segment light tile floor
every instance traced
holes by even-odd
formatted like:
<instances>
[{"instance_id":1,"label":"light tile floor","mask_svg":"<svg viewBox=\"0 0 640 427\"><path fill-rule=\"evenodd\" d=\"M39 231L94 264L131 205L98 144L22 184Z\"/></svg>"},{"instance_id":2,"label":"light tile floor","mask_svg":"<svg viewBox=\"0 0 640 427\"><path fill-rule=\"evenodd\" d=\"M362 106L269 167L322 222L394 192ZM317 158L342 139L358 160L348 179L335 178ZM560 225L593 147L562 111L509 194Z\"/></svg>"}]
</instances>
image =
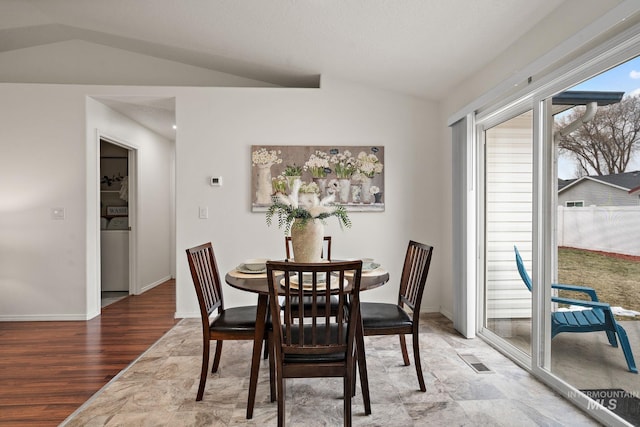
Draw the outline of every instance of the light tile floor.
<instances>
[{"instance_id":1,"label":"light tile floor","mask_svg":"<svg viewBox=\"0 0 640 427\"><path fill-rule=\"evenodd\" d=\"M414 366L403 366L397 337L365 337L373 414L365 416L359 388L353 403L353 424L357 426L576 426L598 425L595 421L479 339L467 340L455 332L450 321L439 315L428 315L423 318L420 341L427 392L422 394L419 390ZM268 361L262 363L253 420L245 419L251 342L225 341L219 372L209 376L203 401L195 402L199 376L201 352L201 333L199 320L186 318L128 368L113 380L62 424L69 426L118 426L122 425L157 426L276 426L277 406L269 401ZM342 426L342 383L340 379L301 379L286 381L286 418L288 426ZM473 354L494 372L487 374L478 374L460 358L458 354Z\"/></svg>"}]
</instances>

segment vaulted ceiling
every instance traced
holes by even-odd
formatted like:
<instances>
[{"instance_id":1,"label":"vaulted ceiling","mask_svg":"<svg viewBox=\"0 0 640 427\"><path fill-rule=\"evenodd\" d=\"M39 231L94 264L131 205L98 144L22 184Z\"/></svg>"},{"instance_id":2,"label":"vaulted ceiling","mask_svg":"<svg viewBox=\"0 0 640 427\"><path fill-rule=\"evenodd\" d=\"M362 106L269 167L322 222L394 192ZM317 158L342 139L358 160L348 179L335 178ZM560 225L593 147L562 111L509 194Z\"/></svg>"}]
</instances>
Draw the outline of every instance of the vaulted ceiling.
<instances>
[{"instance_id":1,"label":"vaulted ceiling","mask_svg":"<svg viewBox=\"0 0 640 427\"><path fill-rule=\"evenodd\" d=\"M242 0L11 0L0 3L0 52L69 39L80 39L286 86L311 85L316 76L324 73L351 81L402 92L429 99L439 99L453 86L475 72L501 52L559 5L561 0Z\"/></svg>"},{"instance_id":2,"label":"vaulted ceiling","mask_svg":"<svg viewBox=\"0 0 640 427\"><path fill-rule=\"evenodd\" d=\"M0 4L0 52L26 48L70 40L81 40L284 86L318 86L318 76L324 74L356 83L398 92L430 100L441 100L454 87L477 72L561 4L564 0L131 0L3 0Z\"/></svg>"}]
</instances>

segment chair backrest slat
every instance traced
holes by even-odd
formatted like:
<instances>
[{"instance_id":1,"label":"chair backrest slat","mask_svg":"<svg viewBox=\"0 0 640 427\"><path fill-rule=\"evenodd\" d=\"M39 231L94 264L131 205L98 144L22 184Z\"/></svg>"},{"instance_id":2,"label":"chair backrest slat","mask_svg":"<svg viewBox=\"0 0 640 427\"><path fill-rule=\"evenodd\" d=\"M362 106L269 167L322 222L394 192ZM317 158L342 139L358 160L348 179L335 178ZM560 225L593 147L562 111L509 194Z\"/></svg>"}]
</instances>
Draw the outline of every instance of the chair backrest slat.
<instances>
[{"instance_id":1,"label":"chair backrest slat","mask_svg":"<svg viewBox=\"0 0 640 427\"><path fill-rule=\"evenodd\" d=\"M517 268L521 278L529 290L532 291L532 281L524 265L524 263L517 246L514 245L515 256L517 265Z\"/></svg>"},{"instance_id":2,"label":"chair backrest slat","mask_svg":"<svg viewBox=\"0 0 640 427\"><path fill-rule=\"evenodd\" d=\"M326 263L300 263L267 261L267 274L269 285L272 321L274 326L274 339L277 350L284 354L326 354L346 351L353 345L350 340L355 336L355 320L359 315L359 295L362 260ZM292 305L296 305L306 297L311 308L306 311L296 309L292 310ZM332 297L338 300L338 311L332 311L331 304L326 304Z\"/></svg>"},{"instance_id":3,"label":"chair backrest slat","mask_svg":"<svg viewBox=\"0 0 640 427\"><path fill-rule=\"evenodd\" d=\"M214 311L224 309L224 304L219 275L212 244L210 242L186 250L187 257L199 304L203 323L207 318L208 325L208 319Z\"/></svg>"},{"instance_id":4,"label":"chair backrest slat","mask_svg":"<svg viewBox=\"0 0 640 427\"><path fill-rule=\"evenodd\" d=\"M410 241L407 249L401 278L399 298L399 303L405 305L411 309L414 313L419 312L422 298L430 266L433 251L433 247L413 241Z\"/></svg>"}]
</instances>

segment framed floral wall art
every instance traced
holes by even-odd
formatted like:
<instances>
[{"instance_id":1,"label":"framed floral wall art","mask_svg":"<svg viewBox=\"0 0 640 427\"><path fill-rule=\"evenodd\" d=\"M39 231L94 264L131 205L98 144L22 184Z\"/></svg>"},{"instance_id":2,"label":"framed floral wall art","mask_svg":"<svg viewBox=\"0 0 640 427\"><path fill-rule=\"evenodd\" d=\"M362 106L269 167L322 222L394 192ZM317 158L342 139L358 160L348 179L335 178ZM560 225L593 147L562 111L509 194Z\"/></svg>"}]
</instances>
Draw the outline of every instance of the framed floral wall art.
<instances>
[{"instance_id":1,"label":"framed floral wall art","mask_svg":"<svg viewBox=\"0 0 640 427\"><path fill-rule=\"evenodd\" d=\"M273 145L253 145L251 149L251 166L252 171L251 190L252 212L265 212L271 204L273 196L279 193L288 194L296 180L300 180L304 191L316 192L320 199L333 196L334 202L344 206L349 211L384 211L384 146L295 146Z\"/></svg>"}]
</instances>

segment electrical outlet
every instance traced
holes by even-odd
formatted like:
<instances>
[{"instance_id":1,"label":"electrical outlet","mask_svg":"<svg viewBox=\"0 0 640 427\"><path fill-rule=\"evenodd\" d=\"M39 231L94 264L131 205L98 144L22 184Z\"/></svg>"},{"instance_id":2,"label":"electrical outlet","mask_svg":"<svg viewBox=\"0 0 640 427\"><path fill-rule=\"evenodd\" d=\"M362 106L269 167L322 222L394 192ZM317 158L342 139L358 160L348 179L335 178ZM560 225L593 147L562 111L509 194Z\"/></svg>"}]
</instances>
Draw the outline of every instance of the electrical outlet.
<instances>
[{"instance_id":1,"label":"electrical outlet","mask_svg":"<svg viewBox=\"0 0 640 427\"><path fill-rule=\"evenodd\" d=\"M208 217L208 207L199 207L199 218L202 219L207 219Z\"/></svg>"},{"instance_id":2,"label":"electrical outlet","mask_svg":"<svg viewBox=\"0 0 640 427\"><path fill-rule=\"evenodd\" d=\"M212 177L214 176L210 177L210 185L213 186L222 186L222 178L221 176L217 177Z\"/></svg>"}]
</instances>

